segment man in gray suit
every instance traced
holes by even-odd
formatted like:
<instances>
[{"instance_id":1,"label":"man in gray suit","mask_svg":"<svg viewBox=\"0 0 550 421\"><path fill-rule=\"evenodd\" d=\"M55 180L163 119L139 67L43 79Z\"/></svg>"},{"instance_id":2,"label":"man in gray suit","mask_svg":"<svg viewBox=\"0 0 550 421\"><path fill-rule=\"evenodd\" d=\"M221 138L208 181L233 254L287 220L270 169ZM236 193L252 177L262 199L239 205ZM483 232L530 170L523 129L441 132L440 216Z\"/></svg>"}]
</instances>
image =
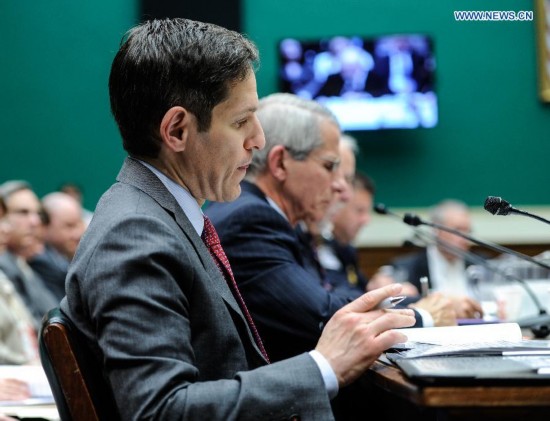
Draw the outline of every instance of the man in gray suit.
<instances>
[{"instance_id":1,"label":"man in gray suit","mask_svg":"<svg viewBox=\"0 0 550 421\"><path fill-rule=\"evenodd\" d=\"M219 267L200 237L204 227L213 236L200 208L205 201L233 201L240 193L239 183L244 178L254 150L264 147L264 134L255 113L258 105L254 67L257 57L256 47L239 34L216 26L182 19L148 21L130 31L113 62L109 84L112 110L129 155L112 187L102 197L70 267L61 308L85 335L109 382L122 419L202 420L333 419L329 400L340 388L356 380L386 348L407 338L395 329L415 323L411 310L386 311L373 309L379 301L400 291L400 285L374 291L342 308L327 324L315 350L270 365L238 294L229 288L230 269Z\"/></svg>"}]
</instances>

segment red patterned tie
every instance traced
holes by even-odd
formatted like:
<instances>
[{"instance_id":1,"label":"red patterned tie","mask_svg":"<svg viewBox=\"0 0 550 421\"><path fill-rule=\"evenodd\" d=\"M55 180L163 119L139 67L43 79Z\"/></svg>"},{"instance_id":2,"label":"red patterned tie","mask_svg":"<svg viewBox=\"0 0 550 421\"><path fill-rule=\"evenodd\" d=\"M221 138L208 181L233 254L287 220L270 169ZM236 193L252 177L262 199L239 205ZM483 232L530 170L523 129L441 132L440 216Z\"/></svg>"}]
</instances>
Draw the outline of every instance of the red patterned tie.
<instances>
[{"instance_id":1,"label":"red patterned tie","mask_svg":"<svg viewBox=\"0 0 550 421\"><path fill-rule=\"evenodd\" d=\"M252 331L257 344L262 353L267 361L269 362L268 356L253 320L246 306L233 275L228 259L222 247L217 233L213 225L208 217L204 215L204 228L201 237L208 249L218 268L226 280L233 294L240 306L245 316Z\"/></svg>"}]
</instances>

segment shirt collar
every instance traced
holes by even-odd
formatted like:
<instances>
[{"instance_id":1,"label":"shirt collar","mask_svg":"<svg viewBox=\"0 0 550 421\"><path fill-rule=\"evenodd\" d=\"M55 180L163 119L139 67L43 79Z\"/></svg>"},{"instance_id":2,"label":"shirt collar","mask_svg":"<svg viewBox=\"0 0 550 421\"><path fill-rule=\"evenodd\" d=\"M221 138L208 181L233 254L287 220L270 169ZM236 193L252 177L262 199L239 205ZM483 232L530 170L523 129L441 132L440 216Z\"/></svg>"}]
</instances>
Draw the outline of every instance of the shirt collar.
<instances>
[{"instance_id":1,"label":"shirt collar","mask_svg":"<svg viewBox=\"0 0 550 421\"><path fill-rule=\"evenodd\" d=\"M150 164L146 162L139 160L141 163L152 171L174 197L178 204L190 221L199 236L201 235L204 227L204 218L203 213L195 198L184 188L175 182Z\"/></svg>"},{"instance_id":2,"label":"shirt collar","mask_svg":"<svg viewBox=\"0 0 550 421\"><path fill-rule=\"evenodd\" d=\"M270 198L270 197L266 195L266 199L272 208L274 209L282 216L288 221L288 219L287 217L282 210L275 202L275 201Z\"/></svg>"}]
</instances>

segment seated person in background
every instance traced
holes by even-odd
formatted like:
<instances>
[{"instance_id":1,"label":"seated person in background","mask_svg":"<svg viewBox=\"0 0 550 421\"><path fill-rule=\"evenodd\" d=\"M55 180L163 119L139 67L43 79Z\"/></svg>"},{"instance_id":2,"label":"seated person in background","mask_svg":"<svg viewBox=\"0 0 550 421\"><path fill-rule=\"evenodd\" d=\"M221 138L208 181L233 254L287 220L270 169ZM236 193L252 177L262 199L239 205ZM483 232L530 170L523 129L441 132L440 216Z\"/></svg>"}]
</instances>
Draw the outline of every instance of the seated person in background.
<instances>
[{"instance_id":1,"label":"seated person in background","mask_svg":"<svg viewBox=\"0 0 550 421\"><path fill-rule=\"evenodd\" d=\"M0 197L4 202L6 209L6 221L10 227L6 243L6 250L0 254L0 268L11 282L34 319L34 327L38 332L43 315L52 308L58 305L58 301L45 285L40 276L29 266L27 259L34 254L40 247L36 244L41 241L40 237L42 226L41 213L42 209L40 201L27 182L13 179L0 185Z\"/></svg>"},{"instance_id":2,"label":"seated person in background","mask_svg":"<svg viewBox=\"0 0 550 421\"><path fill-rule=\"evenodd\" d=\"M0 364L14 365L23 364L35 364L39 362L37 342L37 332L34 326L34 320L16 291L12 283L0 269ZM5 217L5 207L3 202L0 198L0 249L4 249L11 229Z\"/></svg>"},{"instance_id":3,"label":"seated person in background","mask_svg":"<svg viewBox=\"0 0 550 421\"><path fill-rule=\"evenodd\" d=\"M329 283L336 292L351 290L363 292L369 288L370 282L360 268L357 251L353 244L361 228L370 222L375 186L374 182L367 175L356 171L352 184L353 188L351 197L349 201L338 206L336 211L330 216L330 232L323 231L322 240L318 247L319 262L324 269ZM405 301L402 305L409 305L420 313L422 320L422 326L443 326L456 325L456 316L450 305L451 301L440 294L433 294L426 298L417 297ZM343 154L345 149L354 150L352 139L342 137L342 145L350 145L345 148L340 148ZM405 284L403 290L404 294L415 294L415 288Z\"/></svg>"},{"instance_id":4,"label":"seated person in background","mask_svg":"<svg viewBox=\"0 0 550 421\"><path fill-rule=\"evenodd\" d=\"M307 221L308 228L323 219L333 202L348 189L346 180L355 172L355 160L351 161L351 170L337 167L343 152L339 144L340 133L335 118L323 105L288 94L273 94L260 100L258 115L266 136L266 148L255 155L246 178L241 184L242 195L232 203L213 203L204 210L215 225L241 291L257 325L271 358L275 360L305 352L317 340L327 320L346 303L365 292L358 289L349 289L342 292L332 290L312 260L311 245L296 227L302 221ZM422 320L417 313L417 326L422 326Z\"/></svg>"},{"instance_id":5,"label":"seated person in background","mask_svg":"<svg viewBox=\"0 0 550 421\"><path fill-rule=\"evenodd\" d=\"M65 182L59 189L59 191L67 194L73 197L80 205L81 209L82 217L85 227L88 226L93 216L93 212L88 209L83 207L83 192L80 186L75 183L69 182Z\"/></svg>"},{"instance_id":6,"label":"seated person in background","mask_svg":"<svg viewBox=\"0 0 550 421\"><path fill-rule=\"evenodd\" d=\"M261 335L270 358L275 361L300 354L314 346L327 322L334 313L361 294L337 295L325 288L322 277L305 254L295 228L301 220L321 220L334 198L347 188L338 167L340 162L339 145L340 132L338 123L332 113L319 103L289 94L272 94L260 100L257 115L266 136L266 147L254 155L245 180L241 184L241 196L231 203L213 203L204 210L215 226L239 287Z\"/></svg>"},{"instance_id":7,"label":"seated person in background","mask_svg":"<svg viewBox=\"0 0 550 421\"><path fill-rule=\"evenodd\" d=\"M29 265L40 275L46 286L55 296L59 302L65 294L65 280L69 264L75 253L81 237L85 229L85 224L82 218L82 209L80 203L70 195L60 192L53 192L43 197L42 202L43 207L48 217L48 222L45 227L45 246L42 252L31 257L28 261Z\"/></svg>"},{"instance_id":8,"label":"seated person in background","mask_svg":"<svg viewBox=\"0 0 550 421\"><path fill-rule=\"evenodd\" d=\"M429 291L443 293L451 299L458 318L473 318L482 316L483 312L479 301L475 298L467 275L466 268L476 262L469 260L471 242L460 236L438 229L434 229L434 243L417 252L396 258L391 263L395 272L401 273L404 280L421 292L420 277L427 277ZM437 224L442 225L467 234L471 233L471 217L468 207L462 202L455 200L444 200L433 207L430 213L430 220Z\"/></svg>"},{"instance_id":9,"label":"seated person in background","mask_svg":"<svg viewBox=\"0 0 550 421\"><path fill-rule=\"evenodd\" d=\"M334 290L333 286L329 283L329 279L326 272L319 259L318 248L322 241L322 230L330 230L330 218L333 213L351 199L352 195L352 185L356 167L355 151L351 149L350 143L346 141L348 135L342 134L340 138L339 147L340 163L337 168L338 173L336 176L340 181L340 189L334 196L331 205L329 205L321 221L318 220L319 214L312 213L302 220L296 225L296 231L301 248L301 253L304 258L304 268L312 272L315 277L320 277L325 288L329 290ZM355 295L359 296L365 292L364 290L358 291L351 291L351 296ZM343 291L350 296L350 290Z\"/></svg>"},{"instance_id":10,"label":"seated person in background","mask_svg":"<svg viewBox=\"0 0 550 421\"><path fill-rule=\"evenodd\" d=\"M360 269L358 260L357 251L353 244L360 229L370 222L372 203L375 187L371 179L360 172L356 172L353 181L353 194L349 202L342 205L330 218L331 228L329 235L325 235L323 243L319 247L318 252L321 264L326 271L330 284L336 289L352 288L366 291L368 279Z\"/></svg>"}]
</instances>

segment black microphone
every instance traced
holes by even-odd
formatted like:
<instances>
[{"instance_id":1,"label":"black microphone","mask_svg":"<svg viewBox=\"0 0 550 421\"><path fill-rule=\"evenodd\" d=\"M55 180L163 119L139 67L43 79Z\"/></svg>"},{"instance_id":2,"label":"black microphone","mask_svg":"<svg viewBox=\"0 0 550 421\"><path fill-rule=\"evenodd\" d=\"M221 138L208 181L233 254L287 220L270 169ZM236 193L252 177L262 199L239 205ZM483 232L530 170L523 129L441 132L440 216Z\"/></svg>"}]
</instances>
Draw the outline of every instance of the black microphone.
<instances>
[{"instance_id":1,"label":"black microphone","mask_svg":"<svg viewBox=\"0 0 550 421\"><path fill-rule=\"evenodd\" d=\"M376 213L382 215L389 215L401 219L401 216L391 211L385 204L381 203L377 203L373 208Z\"/></svg>"},{"instance_id":2,"label":"black microphone","mask_svg":"<svg viewBox=\"0 0 550 421\"><path fill-rule=\"evenodd\" d=\"M511 214L518 214L530 217L546 223L550 225L550 221L544 218L516 208L512 206L509 202L505 200L500 197L492 196L488 196L485 201L484 205L484 209L494 215L500 215L505 216Z\"/></svg>"},{"instance_id":3,"label":"black microphone","mask_svg":"<svg viewBox=\"0 0 550 421\"><path fill-rule=\"evenodd\" d=\"M474 243L501 253L510 254L522 259L538 265L550 270L550 266L531 257L507 248L488 242L484 242L477 239L462 232L446 226L431 222L424 221L417 215L410 213L406 213L402 220L409 225L414 226L425 225L448 232L466 239ZM517 282L521 285L532 300L539 311L539 315L517 322L523 327L529 327L533 333L537 338L543 338L550 334L550 316L542 305L533 291L530 287L524 280L517 278L512 278L506 275L506 278Z\"/></svg>"}]
</instances>

